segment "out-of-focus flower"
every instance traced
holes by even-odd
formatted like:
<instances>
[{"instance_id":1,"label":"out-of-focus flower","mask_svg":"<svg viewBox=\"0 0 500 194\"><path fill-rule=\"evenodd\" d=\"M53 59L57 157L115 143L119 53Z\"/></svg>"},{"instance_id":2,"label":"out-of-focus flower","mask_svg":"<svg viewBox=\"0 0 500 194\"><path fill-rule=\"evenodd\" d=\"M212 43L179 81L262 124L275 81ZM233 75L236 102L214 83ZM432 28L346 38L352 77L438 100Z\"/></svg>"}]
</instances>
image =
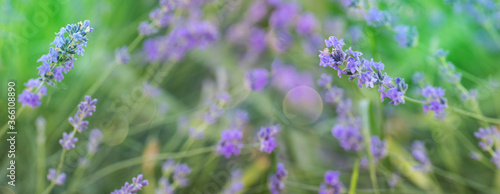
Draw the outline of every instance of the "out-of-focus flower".
<instances>
[{"instance_id":1,"label":"out-of-focus flower","mask_svg":"<svg viewBox=\"0 0 500 194\"><path fill-rule=\"evenodd\" d=\"M317 80L317 84L321 87L325 88L329 88L331 84L332 80L332 76L327 74L322 73L321 78Z\"/></svg>"},{"instance_id":2,"label":"out-of-focus flower","mask_svg":"<svg viewBox=\"0 0 500 194\"><path fill-rule=\"evenodd\" d=\"M371 153L375 162L376 162L386 157L387 155L387 141L385 140L382 141L378 136L372 136L371 139Z\"/></svg>"},{"instance_id":3,"label":"out-of-focus flower","mask_svg":"<svg viewBox=\"0 0 500 194\"><path fill-rule=\"evenodd\" d=\"M416 28L417 27L412 26L412 27L404 25L402 25L394 27L395 34L394 39L398 42L400 47L411 47L416 46L416 45L418 42L418 32Z\"/></svg>"},{"instance_id":4,"label":"out-of-focus flower","mask_svg":"<svg viewBox=\"0 0 500 194\"><path fill-rule=\"evenodd\" d=\"M392 188L396 187L396 186L400 180L400 176L398 174L394 173L393 173L391 177L389 178L387 183L390 188Z\"/></svg>"},{"instance_id":5,"label":"out-of-focus flower","mask_svg":"<svg viewBox=\"0 0 500 194\"><path fill-rule=\"evenodd\" d=\"M174 169L173 174L174 183L182 187L184 187L188 185L189 184L189 180L187 177L191 172L192 171L187 164L177 164Z\"/></svg>"},{"instance_id":6,"label":"out-of-focus flower","mask_svg":"<svg viewBox=\"0 0 500 194\"><path fill-rule=\"evenodd\" d=\"M285 2L287 3L283 2L278 5L276 9L271 13L269 21L269 25L274 28L286 28L292 25L292 23L294 19L298 13L299 9L297 5L293 3Z\"/></svg>"},{"instance_id":7,"label":"out-of-focus flower","mask_svg":"<svg viewBox=\"0 0 500 194\"><path fill-rule=\"evenodd\" d=\"M53 182L58 185L63 185L65 183L66 175L67 174L63 173L57 174L56 170L52 168L50 168L48 173L47 178L49 181Z\"/></svg>"},{"instance_id":8,"label":"out-of-focus flower","mask_svg":"<svg viewBox=\"0 0 500 194\"><path fill-rule=\"evenodd\" d=\"M269 126L261 127L259 132L258 133L258 137L261 143L260 147L260 151L266 152L271 154L278 145L278 142L275 137L278 133L279 135L280 130L278 125L273 125L275 126Z\"/></svg>"},{"instance_id":9,"label":"out-of-focus flower","mask_svg":"<svg viewBox=\"0 0 500 194\"><path fill-rule=\"evenodd\" d=\"M387 25L389 25L390 20L390 16L387 12L378 10L377 8L370 8L365 18L368 25L375 27L379 27Z\"/></svg>"},{"instance_id":10,"label":"out-of-focus flower","mask_svg":"<svg viewBox=\"0 0 500 194\"><path fill-rule=\"evenodd\" d=\"M87 147L88 151L88 153L92 155L96 153L98 151L98 147L101 142L101 141L103 137L103 133L98 129L92 129L90 133Z\"/></svg>"},{"instance_id":11,"label":"out-of-focus flower","mask_svg":"<svg viewBox=\"0 0 500 194\"><path fill-rule=\"evenodd\" d=\"M340 122L336 124L335 124L333 128L332 129L332 135L338 139L341 146L347 151L359 151L363 149L363 136L361 132L361 123L360 118L350 119L351 118L346 118L338 121Z\"/></svg>"},{"instance_id":12,"label":"out-of-focus flower","mask_svg":"<svg viewBox=\"0 0 500 194\"><path fill-rule=\"evenodd\" d=\"M342 183L341 183L339 179L340 173L339 171L332 171L330 170L326 172L324 176L324 183L323 183L320 185L319 194L340 194L344 187Z\"/></svg>"},{"instance_id":13,"label":"out-of-focus flower","mask_svg":"<svg viewBox=\"0 0 500 194\"><path fill-rule=\"evenodd\" d=\"M221 192L223 194L236 194L240 192L244 187L244 185L241 179L242 178L242 174L241 170L237 169L231 172L231 176L228 182L225 187Z\"/></svg>"},{"instance_id":14,"label":"out-of-focus flower","mask_svg":"<svg viewBox=\"0 0 500 194\"><path fill-rule=\"evenodd\" d=\"M492 149L495 144L495 142L500 140L500 133L495 126L492 126L488 128L479 128L479 130L478 131L474 133L475 137L481 140L479 143L479 145L483 150L488 151Z\"/></svg>"},{"instance_id":15,"label":"out-of-focus flower","mask_svg":"<svg viewBox=\"0 0 500 194\"><path fill-rule=\"evenodd\" d=\"M121 187L121 189L118 189L110 193L113 194L136 194L139 190L148 185L148 181L147 180L143 180L143 176L144 175L140 174L136 177L133 177L132 180L132 184L126 182L124 186Z\"/></svg>"},{"instance_id":16,"label":"out-of-focus flower","mask_svg":"<svg viewBox=\"0 0 500 194\"><path fill-rule=\"evenodd\" d=\"M243 146L243 144L241 141L243 137L243 132L237 129L230 129L228 130L223 130L221 134L221 138L218 143L216 153L220 155L224 155L227 158L231 157L231 155L233 155L238 156L240 153Z\"/></svg>"},{"instance_id":17,"label":"out-of-focus flower","mask_svg":"<svg viewBox=\"0 0 500 194\"><path fill-rule=\"evenodd\" d=\"M129 55L127 46L125 46L121 48L117 48L115 51L115 60L117 64L127 64L130 60L130 53Z\"/></svg>"},{"instance_id":18,"label":"out-of-focus flower","mask_svg":"<svg viewBox=\"0 0 500 194\"><path fill-rule=\"evenodd\" d=\"M429 85L424 88L421 91L422 96L426 99L422 101L424 101L423 108L425 113L428 113L428 111L433 111L438 115L442 114L447 107L447 100L444 96L445 92L445 90L439 87L433 87Z\"/></svg>"},{"instance_id":19,"label":"out-of-focus flower","mask_svg":"<svg viewBox=\"0 0 500 194\"><path fill-rule=\"evenodd\" d=\"M316 25L316 20L313 14L311 13L305 13L301 15L300 15L298 19L296 27L296 31L299 35L304 36L311 34L315 29Z\"/></svg>"},{"instance_id":20,"label":"out-of-focus flower","mask_svg":"<svg viewBox=\"0 0 500 194\"><path fill-rule=\"evenodd\" d=\"M268 82L269 77L269 73L266 69L256 68L247 72L245 77L246 79L246 84L248 89L255 91L259 91L263 89L264 87L268 85L269 81Z\"/></svg>"},{"instance_id":21,"label":"out-of-focus flower","mask_svg":"<svg viewBox=\"0 0 500 194\"><path fill-rule=\"evenodd\" d=\"M413 169L419 171L423 172L427 172L430 171L432 166L428 157L425 147L424 143L420 141L414 141L412 144L412 154L415 159L416 160L420 163L419 164L414 166Z\"/></svg>"},{"instance_id":22,"label":"out-of-focus flower","mask_svg":"<svg viewBox=\"0 0 500 194\"><path fill-rule=\"evenodd\" d=\"M275 174L270 176L269 179L269 187L272 194L280 194L284 192L285 187L285 183L286 177L288 173L283 163L278 163L276 172Z\"/></svg>"},{"instance_id":23,"label":"out-of-focus flower","mask_svg":"<svg viewBox=\"0 0 500 194\"><path fill-rule=\"evenodd\" d=\"M59 142L64 149L68 150L74 148L75 148L75 143L78 142L78 139L73 136L76 135L72 132L69 133L63 132L63 139L60 139Z\"/></svg>"}]
</instances>

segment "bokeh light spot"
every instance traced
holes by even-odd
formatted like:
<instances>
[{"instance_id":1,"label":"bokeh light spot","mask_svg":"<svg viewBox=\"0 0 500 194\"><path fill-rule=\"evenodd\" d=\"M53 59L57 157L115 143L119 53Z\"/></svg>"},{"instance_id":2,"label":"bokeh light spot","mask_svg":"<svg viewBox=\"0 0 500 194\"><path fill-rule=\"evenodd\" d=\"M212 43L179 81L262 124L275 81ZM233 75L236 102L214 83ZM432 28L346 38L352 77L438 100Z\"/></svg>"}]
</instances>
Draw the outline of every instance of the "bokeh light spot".
<instances>
[{"instance_id":1,"label":"bokeh light spot","mask_svg":"<svg viewBox=\"0 0 500 194\"><path fill-rule=\"evenodd\" d=\"M288 119L292 122L296 124L303 125L309 124L315 122L320 116L322 112L323 107L323 103L321 97L315 89L305 86L299 86L290 90L286 95L283 102L283 109L284 113Z\"/></svg>"}]
</instances>

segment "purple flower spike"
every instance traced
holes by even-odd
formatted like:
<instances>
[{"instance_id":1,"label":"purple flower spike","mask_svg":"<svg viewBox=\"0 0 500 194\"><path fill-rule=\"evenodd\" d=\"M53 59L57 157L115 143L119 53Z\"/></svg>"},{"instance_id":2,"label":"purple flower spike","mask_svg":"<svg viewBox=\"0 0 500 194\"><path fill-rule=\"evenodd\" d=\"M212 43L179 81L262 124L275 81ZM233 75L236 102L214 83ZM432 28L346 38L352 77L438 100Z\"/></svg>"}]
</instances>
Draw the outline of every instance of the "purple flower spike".
<instances>
[{"instance_id":1,"label":"purple flower spike","mask_svg":"<svg viewBox=\"0 0 500 194\"><path fill-rule=\"evenodd\" d=\"M98 151L98 147L101 142L103 137L103 133L98 129L92 129L90 133L87 147L89 155L90 154L94 154Z\"/></svg>"},{"instance_id":2,"label":"purple flower spike","mask_svg":"<svg viewBox=\"0 0 500 194\"><path fill-rule=\"evenodd\" d=\"M430 171L431 167L430 159L428 158L424 143L420 141L414 141L412 145L412 153L413 157L421 164L419 164L413 167L414 169L415 170L423 172L427 172Z\"/></svg>"},{"instance_id":3,"label":"purple flower spike","mask_svg":"<svg viewBox=\"0 0 500 194\"><path fill-rule=\"evenodd\" d=\"M319 194L340 194L340 193L344 187L342 183L341 183L339 179L340 173L339 171L332 171L330 170L326 172L324 176L324 183L323 183L320 185Z\"/></svg>"},{"instance_id":4,"label":"purple flower spike","mask_svg":"<svg viewBox=\"0 0 500 194\"><path fill-rule=\"evenodd\" d=\"M132 184L126 182L124 186L121 187L121 189L114 190L111 194L136 194L139 190L148 185L148 181L147 180L143 180L143 176L144 175L140 174L138 176L133 178Z\"/></svg>"},{"instance_id":5,"label":"purple flower spike","mask_svg":"<svg viewBox=\"0 0 500 194\"><path fill-rule=\"evenodd\" d=\"M65 182L66 175L65 173L55 174L57 173L55 169L51 168L50 168L48 173L47 178L49 181L53 182L58 185L63 185Z\"/></svg>"},{"instance_id":6,"label":"purple flower spike","mask_svg":"<svg viewBox=\"0 0 500 194\"><path fill-rule=\"evenodd\" d=\"M387 155L387 141L385 140L381 141L379 137L377 136L372 136L371 139L371 153L375 162L376 162L386 157Z\"/></svg>"},{"instance_id":7,"label":"purple flower spike","mask_svg":"<svg viewBox=\"0 0 500 194\"><path fill-rule=\"evenodd\" d=\"M189 183L189 179L187 177L191 172L191 168L186 164L177 164L174 169L173 176L174 182L178 185L182 187L186 187Z\"/></svg>"},{"instance_id":8,"label":"purple flower spike","mask_svg":"<svg viewBox=\"0 0 500 194\"><path fill-rule=\"evenodd\" d=\"M416 27L411 27L403 25L402 26L398 26L394 27L394 32L395 30L396 34L394 37L395 40L398 41L400 47L412 47L416 45L417 44L418 34Z\"/></svg>"},{"instance_id":9,"label":"purple flower spike","mask_svg":"<svg viewBox=\"0 0 500 194\"><path fill-rule=\"evenodd\" d=\"M231 176L229 181L228 182L228 183L223 191L220 192L223 194L231 194L240 193L241 191L244 187L244 185L241 179L242 178L242 174L241 170L237 169L231 172Z\"/></svg>"},{"instance_id":10,"label":"purple flower spike","mask_svg":"<svg viewBox=\"0 0 500 194\"><path fill-rule=\"evenodd\" d=\"M284 193L285 185L285 180L288 173L283 163L278 163L276 173L273 175L269 177L269 187L272 194L279 194Z\"/></svg>"},{"instance_id":11,"label":"purple flower spike","mask_svg":"<svg viewBox=\"0 0 500 194\"><path fill-rule=\"evenodd\" d=\"M123 46L122 48L117 48L115 51L115 62L118 64L128 64L130 60L130 53L129 55L127 46Z\"/></svg>"},{"instance_id":12,"label":"purple flower spike","mask_svg":"<svg viewBox=\"0 0 500 194\"><path fill-rule=\"evenodd\" d=\"M268 82L269 76L269 72L265 69L256 68L256 69L251 70L246 73L246 79L247 87L250 89L254 91L259 91L264 89L264 87L268 85L269 81Z\"/></svg>"},{"instance_id":13,"label":"purple flower spike","mask_svg":"<svg viewBox=\"0 0 500 194\"><path fill-rule=\"evenodd\" d=\"M383 11L381 11L375 8L371 8L368 12L365 18L368 24L374 27L381 27L389 24L389 20L390 20L389 14Z\"/></svg>"},{"instance_id":14,"label":"purple flower spike","mask_svg":"<svg viewBox=\"0 0 500 194\"><path fill-rule=\"evenodd\" d=\"M233 155L238 156L240 153L243 146L243 144L241 141L243 137L243 132L237 129L233 129L231 130L224 130L221 134L221 138L218 143L216 152L220 155L224 155L226 158L230 158L232 154Z\"/></svg>"},{"instance_id":15,"label":"purple flower spike","mask_svg":"<svg viewBox=\"0 0 500 194\"><path fill-rule=\"evenodd\" d=\"M317 84L321 87L325 88L329 88L332 81L332 76L327 74L322 73L321 78L317 80Z\"/></svg>"},{"instance_id":16,"label":"purple flower spike","mask_svg":"<svg viewBox=\"0 0 500 194\"><path fill-rule=\"evenodd\" d=\"M277 146L278 146L278 142L277 141L275 138L276 135L279 134L280 130L278 125L273 125L275 126L271 126L261 127L259 132L258 133L258 137L261 143L260 150L261 151L269 153L272 153Z\"/></svg>"},{"instance_id":17,"label":"purple flower spike","mask_svg":"<svg viewBox=\"0 0 500 194\"><path fill-rule=\"evenodd\" d=\"M305 13L300 16L297 22L296 29L296 31L299 35L304 36L311 34L315 29L316 25L316 20L313 14L311 13Z\"/></svg>"},{"instance_id":18,"label":"purple flower spike","mask_svg":"<svg viewBox=\"0 0 500 194\"><path fill-rule=\"evenodd\" d=\"M66 132L63 132L63 139L60 139L59 142L64 149L69 150L73 148L75 148L75 144L78 140L78 139L74 137L74 133L72 132L71 131L68 135Z\"/></svg>"},{"instance_id":19,"label":"purple flower spike","mask_svg":"<svg viewBox=\"0 0 500 194\"><path fill-rule=\"evenodd\" d=\"M89 96L85 96L85 100L81 102L78 106L78 110L74 117L70 117L68 120L72 126L80 132L81 132L86 129L87 129L88 121L84 121L83 119L89 116L92 116L93 112L95 112L96 108L97 99L93 99Z\"/></svg>"},{"instance_id":20,"label":"purple flower spike","mask_svg":"<svg viewBox=\"0 0 500 194\"><path fill-rule=\"evenodd\" d=\"M491 160L497 167L499 170L500 168L500 150L497 150L494 152L493 153Z\"/></svg>"},{"instance_id":21,"label":"purple flower spike","mask_svg":"<svg viewBox=\"0 0 500 194\"><path fill-rule=\"evenodd\" d=\"M496 141L498 141L500 138L500 133L495 126L492 126L488 128L478 128L480 129L476 132L474 134L475 137L481 140L479 143L479 145L483 150L488 151L492 149Z\"/></svg>"},{"instance_id":22,"label":"purple flower spike","mask_svg":"<svg viewBox=\"0 0 500 194\"><path fill-rule=\"evenodd\" d=\"M359 151L363 149L363 136L361 133L361 124L360 118L356 118L352 120L353 119L346 118L347 121L341 121L335 125L332 129L332 133L334 137L335 137L340 141L340 145L347 151Z\"/></svg>"},{"instance_id":23,"label":"purple flower spike","mask_svg":"<svg viewBox=\"0 0 500 194\"><path fill-rule=\"evenodd\" d=\"M425 98L427 99L423 101L427 103L423 105L424 112L427 114L429 111L433 111L438 115L442 114L447 107L447 100L448 99L444 98L445 90L439 87L434 87L427 85L429 86L427 86L421 90L421 95Z\"/></svg>"}]
</instances>

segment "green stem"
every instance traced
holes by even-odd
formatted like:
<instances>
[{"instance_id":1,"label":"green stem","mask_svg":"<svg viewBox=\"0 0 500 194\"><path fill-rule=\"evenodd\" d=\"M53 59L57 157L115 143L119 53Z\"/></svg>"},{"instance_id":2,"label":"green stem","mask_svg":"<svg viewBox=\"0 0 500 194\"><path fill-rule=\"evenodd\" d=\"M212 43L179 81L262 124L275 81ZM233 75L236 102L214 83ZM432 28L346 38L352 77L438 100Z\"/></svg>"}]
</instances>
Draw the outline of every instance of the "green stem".
<instances>
[{"instance_id":1,"label":"green stem","mask_svg":"<svg viewBox=\"0 0 500 194\"><path fill-rule=\"evenodd\" d=\"M106 176L107 175L124 168L140 164L143 162L159 161L169 159L171 158L174 159L184 158L197 155L211 152L215 150L215 145L210 147L206 147L179 153L162 153L153 158L145 158L141 156L121 161L105 167L94 173L83 181L82 187L89 185ZM256 145L249 145L242 148L244 149L248 149L256 147Z\"/></svg>"},{"instance_id":2,"label":"green stem","mask_svg":"<svg viewBox=\"0 0 500 194\"><path fill-rule=\"evenodd\" d=\"M350 185L349 194L355 194L356 192L356 187L359 175L359 170L360 162L358 158L356 158L355 161L353 171L351 176L351 180Z\"/></svg>"},{"instance_id":3,"label":"green stem","mask_svg":"<svg viewBox=\"0 0 500 194\"><path fill-rule=\"evenodd\" d=\"M44 172L45 174L45 160L46 156L45 147L46 138L45 133L45 123L38 125L38 121L37 123L37 174L37 178L35 191L38 193L42 192L44 187L45 179Z\"/></svg>"},{"instance_id":4,"label":"green stem","mask_svg":"<svg viewBox=\"0 0 500 194\"><path fill-rule=\"evenodd\" d=\"M359 102L359 106L361 115L362 123L363 134L365 141L365 147L368 151L367 156L368 154L369 164L369 171L370 177L375 193L378 194L378 183L376 175L375 163L372 155L371 144L370 128L369 115L369 109L370 103L368 100L364 99Z\"/></svg>"}]
</instances>

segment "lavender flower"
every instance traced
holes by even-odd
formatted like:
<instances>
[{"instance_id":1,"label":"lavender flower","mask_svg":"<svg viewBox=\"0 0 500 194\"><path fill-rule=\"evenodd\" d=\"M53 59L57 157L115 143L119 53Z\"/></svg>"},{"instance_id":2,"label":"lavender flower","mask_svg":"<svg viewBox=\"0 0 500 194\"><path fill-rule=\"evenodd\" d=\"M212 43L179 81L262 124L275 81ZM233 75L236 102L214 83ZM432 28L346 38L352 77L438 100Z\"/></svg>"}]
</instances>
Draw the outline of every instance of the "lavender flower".
<instances>
[{"instance_id":1,"label":"lavender flower","mask_svg":"<svg viewBox=\"0 0 500 194\"><path fill-rule=\"evenodd\" d=\"M259 53L265 50L267 46L266 39L266 34L265 30L256 27L251 29L248 39L248 48L254 51Z\"/></svg>"},{"instance_id":2,"label":"lavender flower","mask_svg":"<svg viewBox=\"0 0 500 194\"><path fill-rule=\"evenodd\" d=\"M441 66L440 68L440 72L444 75L445 79L446 80L451 83L454 84L459 84L461 79L462 75L461 73L456 73L455 70L455 66L450 62L448 62L447 65L448 67Z\"/></svg>"},{"instance_id":3,"label":"lavender flower","mask_svg":"<svg viewBox=\"0 0 500 194\"><path fill-rule=\"evenodd\" d=\"M245 20L251 24L252 24L256 23L260 21L266 16L267 12L268 11L267 6L264 0L256 0L258 1L253 1L249 7L248 10L245 15Z\"/></svg>"},{"instance_id":4,"label":"lavender flower","mask_svg":"<svg viewBox=\"0 0 500 194\"><path fill-rule=\"evenodd\" d=\"M220 108L215 104L214 104L210 107L209 111L204 114L204 121L210 124L212 124L216 123L219 117L224 113L224 109Z\"/></svg>"},{"instance_id":5,"label":"lavender flower","mask_svg":"<svg viewBox=\"0 0 500 194\"><path fill-rule=\"evenodd\" d=\"M469 157L475 160L479 161L482 157L482 155L480 153L476 152L470 152L469 155Z\"/></svg>"},{"instance_id":6,"label":"lavender flower","mask_svg":"<svg viewBox=\"0 0 500 194\"><path fill-rule=\"evenodd\" d=\"M280 90L285 93L294 88L299 86L303 86L314 87L314 79L312 75L308 72L300 72L296 69L294 65L285 64L279 59L275 59L272 64L272 85Z\"/></svg>"},{"instance_id":7,"label":"lavender flower","mask_svg":"<svg viewBox=\"0 0 500 194\"><path fill-rule=\"evenodd\" d=\"M358 85L361 89L362 85L368 88L373 88L375 85L379 87L378 91L381 93L381 101L383 102L385 97L391 99L390 105L391 104L397 105L401 103L405 103L404 96L408 86L402 78L391 79L387 74L382 72L384 69L384 64L380 62L374 62L373 59L369 60L359 58L363 54L360 52L354 51L350 48L343 52L341 47L345 44L343 40L332 36L325 40L325 43L327 47L333 47L331 54L329 48L325 48L319 55L320 61L320 66L326 67L328 66L338 71L339 79L342 74L350 75L349 80L352 81L358 78ZM345 68L341 68L342 64L347 66Z\"/></svg>"},{"instance_id":8,"label":"lavender flower","mask_svg":"<svg viewBox=\"0 0 500 194\"><path fill-rule=\"evenodd\" d=\"M92 129L90 133L87 147L88 151L89 154L91 155L95 154L98 150L98 147L101 142L101 141L103 137L103 133L98 129Z\"/></svg>"},{"instance_id":9,"label":"lavender flower","mask_svg":"<svg viewBox=\"0 0 500 194\"><path fill-rule=\"evenodd\" d=\"M388 179L388 183L387 183L390 188L394 188L397 185L401 178L398 174L394 173L393 173L391 177Z\"/></svg>"},{"instance_id":10,"label":"lavender flower","mask_svg":"<svg viewBox=\"0 0 500 194\"><path fill-rule=\"evenodd\" d=\"M385 140L381 141L379 137L377 136L372 136L371 139L371 153L375 162L376 162L382 159L387 156L387 141Z\"/></svg>"},{"instance_id":11,"label":"lavender flower","mask_svg":"<svg viewBox=\"0 0 500 194\"><path fill-rule=\"evenodd\" d=\"M276 139L275 138L276 135L279 134L280 130L278 125L273 125L275 126L271 126L261 127L259 132L258 133L258 137L261 143L260 147L260 151L266 152L271 154L278 145L278 143Z\"/></svg>"},{"instance_id":12,"label":"lavender flower","mask_svg":"<svg viewBox=\"0 0 500 194\"><path fill-rule=\"evenodd\" d=\"M285 180L288 173L283 163L278 163L276 173L273 175L269 177L269 187L272 194L281 194L283 191L284 193L285 185Z\"/></svg>"},{"instance_id":13,"label":"lavender flower","mask_svg":"<svg viewBox=\"0 0 500 194\"><path fill-rule=\"evenodd\" d=\"M479 130L478 131L474 133L475 137L481 140L479 143L479 145L483 150L488 151L492 149L496 141L498 141L500 137L500 133L495 126L492 126L488 128L479 128Z\"/></svg>"},{"instance_id":14,"label":"lavender flower","mask_svg":"<svg viewBox=\"0 0 500 194\"><path fill-rule=\"evenodd\" d=\"M412 26L412 27L404 25L402 25L394 27L395 34L394 38L397 42L398 41L400 47L411 47L416 46L416 45L418 42L418 32L416 28L417 27Z\"/></svg>"},{"instance_id":15,"label":"lavender flower","mask_svg":"<svg viewBox=\"0 0 500 194\"><path fill-rule=\"evenodd\" d=\"M241 179L242 178L242 174L241 170L237 169L231 172L231 176L230 179L226 185L224 190L220 192L223 194L235 194L241 192L241 191L244 187L244 185Z\"/></svg>"},{"instance_id":16,"label":"lavender flower","mask_svg":"<svg viewBox=\"0 0 500 194\"><path fill-rule=\"evenodd\" d=\"M442 48L438 49L434 54L434 57L439 58L446 58L449 53L449 51L448 50L440 49Z\"/></svg>"},{"instance_id":17,"label":"lavender flower","mask_svg":"<svg viewBox=\"0 0 500 194\"><path fill-rule=\"evenodd\" d=\"M146 21L142 22L141 22L138 28L139 34L145 36L146 36L157 33L158 31L158 29L152 24Z\"/></svg>"},{"instance_id":18,"label":"lavender flower","mask_svg":"<svg viewBox=\"0 0 500 194\"><path fill-rule=\"evenodd\" d=\"M247 72L245 78L246 78L247 88L254 91L258 91L262 90L265 86L267 86L269 82L268 80L269 74L267 70L266 69L256 68Z\"/></svg>"},{"instance_id":19,"label":"lavender flower","mask_svg":"<svg viewBox=\"0 0 500 194\"><path fill-rule=\"evenodd\" d=\"M130 53L129 55L127 46L123 46L122 48L117 48L115 51L115 60L117 64L125 64L129 63L130 59Z\"/></svg>"},{"instance_id":20,"label":"lavender flower","mask_svg":"<svg viewBox=\"0 0 500 194\"><path fill-rule=\"evenodd\" d=\"M174 194L174 186L169 183L167 178L162 177L162 178L159 179L158 182L159 187L155 190L155 194Z\"/></svg>"},{"instance_id":21,"label":"lavender flower","mask_svg":"<svg viewBox=\"0 0 500 194\"><path fill-rule=\"evenodd\" d=\"M143 176L144 175L140 174L136 177L133 177L132 180L132 184L129 184L127 181L124 186L121 187L121 189L114 190L111 194L135 194L143 187L148 185L148 181L147 180L143 180Z\"/></svg>"},{"instance_id":22,"label":"lavender flower","mask_svg":"<svg viewBox=\"0 0 500 194\"><path fill-rule=\"evenodd\" d=\"M174 182L178 185L182 187L184 187L188 185L189 184L189 180L187 177L191 172L191 168L186 164L177 164L174 169L173 176Z\"/></svg>"},{"instance_id":23,"label":"lavender flower","mask_svg":"<svg viewBox=\"0 0 500 194\"><path fill-rule=\"evenodd\" d=\"M241 141L243 137L243 132L237 129L233 129L231 130L224 130L221 134L221 138L218 143L216 152L220 155L224 155L227 158L231 157L231 155L233 155L238 156L240 153L243 146L243 144Z\"/></svg>"},{"instance_id":24,"label":"lavender flower","mask_svg":"<svg viewBox=\"0 0 500 194\"><path fill-rule=\"evenodd\" d=\"M360 7L362 5L362 1L360 0L342 0L343 5L347 7Z\"/></svg>"},{"instance_id":25,"label":"lavender flower","mask_svg":"<svg viewBox=\"0 0 500 194\"><path fill-rule=\"evenodd\" d=\"M316 20L313 14L311 13L305 13L300 16L299 16L296 27L296 31L299 35L304 36L306 36L312 33L315 29L316 24Z\"/></svg>"},{"instance_id":26,"label":"lavender flower","mask_svg":"<svg viewBox=\"0 0 500 194\"><path fill-rule=\"evenodd\" d=\"M343 185L340 181L339 179L340 173L339 171L332 171L330 170L326 172L324 176L324 183L323 183L320 185L319 194L340 194L341 190L343 190L344 186Z\"/></svg>"},{"instance_id":27,"label":"lavender flower","mask_svg":"<svg viewBox=\"0 0 500 194\"><path fill-rule=\"evenodd\" d=\"M53 79L56 79L60 82L63 78L62 72L67 73L72 67L75 60L74 55L75 53L83 56L84 52L83 47L87 47L87 40L88 42L87 34L94 30L90 27L90 23L87 19L84 23L80 22L77 24L69 24L65 27L61 28L59 33L57 33L54 41L50 44L55 46L55 48L50 48L48 54L41 57L37 62L42 62L43 64L38 67L39 71L39 75L42 77L43 81L47 82L50 84Z\"/></svg>"},{"instance_id":28,"label":"lavender flower","mask_svg":"<svg viewBox=\"0 0 500 194\"><path fill-rule=\"evenodd\" d=\"M375 8L370 8L365 18L368 25L375 27L380 27L384 26L389 25L390 20L390 16L387 12L381 11Z\"/></svg>"},{"instance_id":29,"label":"lavender flower","mask_svg":"<svg viewBox=\"0 0 500 194\"><path fill-rule=\"evenodd\" d=\"M341 120L339 123L335 124L333 128L332 129L332 135L337 138L340 142L340 145L347 151L359 151L363 149L363 136L361 133L361 123L360 118L356 118L352 119L348 118L345 118L345 120Z\"/></svg>"},{"instance_id":30,"label":"lavender flower","mask_svg":"<svg viewBox=\"0 0 500 194\"><path fill-rule=\"evenodd\" d=\"M19 98L18 102L22 103L22 106L28 106L32 108L33 108L37 107L41 105L41 99L42 97L47 95L47 89L45 85L38 79L30 79L25 85L27 88L18 96Z\"/></svg>"},{"instance_id":31,"label":"lavender flower","mask_svg":"<svg viewBox=\"0 0 500 194\"><path fill-rule=\"evenodd\" d=\"M444 98L445 90L439 87L433 87L429 85L427 86L421 90L421 95L427 100L423 100L426 104L423 105L423 106L424 111L427 115L428 111L433 111L438 115L442 114L444 113L444 109L447 108L447 100L448 99Z\"/></svg>"},{"instance_id":32,"label":"lavender flower","mask_svg":"<svg viewBox=\"0 0 500 194\"><path fill-rule=\"evenodd\" d=\"M66 175L67 174L63 173L57 174L56 170L52 168L50 168L48 173L47 178L49 181L53 182L58 185L63 185L65 183Z\"/></svg>"},{"instance_id":33,"label":"lavender flower","mask_svg":"<svg viewBox=\"0 0 500 194\"><path fill-rule=\"evenodd\" d=\"M74 117L71 117L68 119L71 125L80 132L81 132L86 129L87 129L88 121L84 121L83 119L87 117L92 115L93 111L94 113L96 108L95 104L97 103L97 99L93 99L92 100L90 96L85 96L85 100L81 102L78 106L78 110Z\"/></svg>"},{"instance_id":34,"label":"lavender flower","mask_svg":"<svg viewBox=\"0 0 500 194\"><path fill-rule=\"evenodd\" d=\"M339 107L341 107L345 104L339 104L343 96L344 92L345 91L341 88L340 88L333 86L325 92L325 102L329 102L334 104L338 104Z\"/></svg>"},{"instance_id":35,"label":"lavender flower","mask_svg":"<svg viewBox=\"0 0 500 194\"><path fill-rule=\"evenodd\" d=\"M495 150L497 151L493 152L491 160L497 167L499 170L500 168L500 150Z\"/></svg>"},{"instance_id":36,"label":"lavender flower","mask_svg":"<svg viewBox=\"0 0 500 194\"><path fill-rule=\"evenodd\" d=\"M155 86L152 86L149 82L145 82L143 83L142 92L145 94L149 97L151 98L155 98L159 96L161 93L161 89Z\"/></svg>"},{"instance_id":37,"label":"lavender flower","mask_svg":"<svg viewBox=\"0 0 500 194\"><path fill-rule=\"evenodd\" d=\"M234 117L230 124L230 127L233 128L243 129L244 125L249 122L249 117L248 112L240 109L236 109L238 110L235 110Z\"/></svg>"},{"instance_id":38,"label":"lavender flower","mask_svg":"<svg viewBox=\"0 0 500 194\"><path fill-rule=\"evenodd\" d=\"M427 172L431 169L431 165L430 160L427 155L427 151L426 151L424 143L420 141L414 141L412 145L412 154L415 159L416 160L420 163L412 168L412 169L423 172Z\"/></svg>"},{"instance_id":39,"label":"lavender flower","mask_svg":"<svg viewBox=\"0 0 500 194\"><path fill-rule=\"evenodd\" d=\"M59 142L64 149L69 150L73 148L75 148L75 143L79 140L73 136L76 135L72 132L69 133L63 132L63 139L60 139Z\"/></svg>"},{"instance_id":40,"label":"lavender flower","mask_svg":"<svg viewBox=\"0 0 500 194\"><path fill-rule=\"evenodd\" d=\"M280 3L275 10L271 14L269 20L269 25L275 28L281 28L281 29L289 27L291 25L294 18L298 13L299 9L294 3Z\"/></svg>"},{"instance_id":41,"label":"lavender flower","mask_svg":"<svg viewBox=\"0 0 500 194\"><path fill-rule=\"evenodd\" d=\"M327 74L322 73L321 78L317 80L317 84L321 87L325 88L329 88L331 84L332 80L332 76Z\"/></svg>"}]
</instances>

